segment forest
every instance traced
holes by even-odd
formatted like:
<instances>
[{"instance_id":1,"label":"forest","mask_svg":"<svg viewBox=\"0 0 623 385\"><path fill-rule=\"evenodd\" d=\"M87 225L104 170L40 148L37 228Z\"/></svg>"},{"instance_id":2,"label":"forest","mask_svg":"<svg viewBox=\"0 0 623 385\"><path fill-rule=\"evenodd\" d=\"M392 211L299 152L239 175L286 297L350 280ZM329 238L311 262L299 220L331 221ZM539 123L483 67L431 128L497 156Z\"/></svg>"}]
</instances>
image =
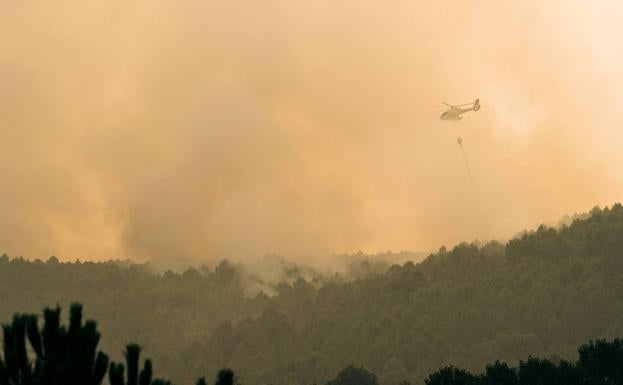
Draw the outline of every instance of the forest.
<instances>
[{"instance_id":1,"label":"forest","mask_svg":"<svg viewBox=\"0 0 623 385\"><path fill-rule=\"evenodd\" d=\"M61 308L46 308L43 313L44 324L40 329L38 318L35 314L15 314L11 323L3 325L3 347L0 356L0 385L102 385L107 377L109 385L172 385L171 381L154 377L154 363L149 359L144 360L141 370L141 347L134 343L127 345L124 351L124 363L111 362L109 356L98 348L101 336L94 320L83 321L81 304L71 304L68 327L61 324ZM623 340L615 338L612 342L604 340L591 341L579 347L579 359L574 363L567 361L529 357L527 361L520 361L519 367L514 368L498 361L488 365L481 375L450 366L442 368L425 378L425 385L549 385L553 384L578 385L598 385L619 384L623 382ZM378 377L367 369L350 365L339 372L335 378L328 381L325 385L380 385ZM231 369L220 369L213 385L241 385ZM204 376L196 380L195 385L208 385ZM411 385L408 381L403 380L400 385Z\"/></svg>"},{"instance_id":2,"label":"forest","mask_svg":"<svg viewBox=\"0 0 623 385\"><path fill-rule=\"evenodd\" d=\"M0 257L0 321L10 323L14 314L38 313L44 307L82 303L86 312L96 319L103 336L100 347L120 363L128 341L136 341L157 364L159 375L178 384L192 384L201 376L214 376L223 368L233 368L241 384L340 384L339 378L364 371L382 385L419 384L526 383L530 367L550 368L551 375L581 377L589 374L587 367L602 350L620 358L620 339L623 334L623 206L616 204L608 208L598 208L559 227L539 226L536 230L526 231L507 242L465 243L433 253L421 262L370 268L367 258L356 276L350 277L316 274L295 267L281 281L267 284L265 290L250 294L243 272L236 264L224 260L214 268L191 268L181 273L157 273L143 265L121 262L60 262L55 258L31 261L6 256ZM619 383L606 373L590 384ZM504 375L508 382L490 380L489 373Z\"/></svg>"}]
</instances>

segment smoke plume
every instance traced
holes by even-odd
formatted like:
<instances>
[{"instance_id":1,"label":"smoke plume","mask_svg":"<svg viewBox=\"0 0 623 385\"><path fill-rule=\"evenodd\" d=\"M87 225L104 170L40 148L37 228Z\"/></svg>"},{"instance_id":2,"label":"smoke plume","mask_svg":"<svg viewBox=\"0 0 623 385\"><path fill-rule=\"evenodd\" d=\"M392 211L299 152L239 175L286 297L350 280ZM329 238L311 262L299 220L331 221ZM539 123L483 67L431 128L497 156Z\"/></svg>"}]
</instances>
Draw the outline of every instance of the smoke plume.
<instances>
[{"instance_id":1,"label":"smoke plume","mask_svg":"<svg viewBox=\"0 0 623 385\"><path fill-rule=\"evenodd\" d=\"M28 257L169 259L184 258L212 261L223 258L245 259L267 254L287 255L302 261L334 253L425 250L466 240L505 238L524 228L621 199L623 185L620 116L623 99L623 55L618 47L623 7L618 1L601 0L599 7L580 0L443 2L425 0L380 2L342 1L148 1L8 0L0 14L0 179L0 251ZM467 103L479 96L482 108L454 124L438 120L443 103ZM474 179L469 180L455 137L461 136Z\"/></svg>"}]
</instances>

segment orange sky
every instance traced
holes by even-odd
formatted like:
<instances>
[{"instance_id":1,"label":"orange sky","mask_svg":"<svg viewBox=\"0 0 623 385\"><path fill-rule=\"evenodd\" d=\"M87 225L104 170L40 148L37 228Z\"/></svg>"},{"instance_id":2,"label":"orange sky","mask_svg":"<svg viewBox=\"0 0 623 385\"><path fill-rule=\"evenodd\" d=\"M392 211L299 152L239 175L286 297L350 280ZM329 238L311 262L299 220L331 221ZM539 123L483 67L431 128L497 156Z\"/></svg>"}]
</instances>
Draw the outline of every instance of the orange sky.
<instances>
[{"instance_id":1,"label":"orange sky","mask_svg":"<svg viewBox=\"0 0 623 385\"><path fill-rule=\"evenodd\" d=\"M222 257L247 258L271 252L306 259L318 254L409 249L426 250L474 239L502 239L543 222L555 222L564 215L620 201L623 188L623 130L620 120L623 102L622 6L619 1L412 1L365 2L352 0L184 1L163 0L55 1L7 1L0 15L0 179L0 252L28 257L163 259L185 257L213 261ZM455 125L438 120L443 102L464 103L480 96L482 109ZM462 135L474 180L468 177L455 136Z\"/></svg>"}]
</instances>

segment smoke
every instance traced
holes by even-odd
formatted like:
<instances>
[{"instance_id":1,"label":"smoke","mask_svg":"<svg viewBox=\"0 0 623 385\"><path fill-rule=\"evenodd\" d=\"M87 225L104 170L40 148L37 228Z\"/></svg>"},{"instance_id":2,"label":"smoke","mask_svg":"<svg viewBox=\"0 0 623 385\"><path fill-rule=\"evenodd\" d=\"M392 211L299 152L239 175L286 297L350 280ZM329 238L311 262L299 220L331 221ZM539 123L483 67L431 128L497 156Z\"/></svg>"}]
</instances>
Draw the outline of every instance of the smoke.
<instances>
[{"instance_id":1,"label":"smoke","mask_svg":"<svg viewBox=\"0 0 623 385\"><path fill-rule=\"evenodd\" d=\"M623 163L619 108L623 99L622 54L617 48L623 5L604 0L597 7L581 1L527 1L435 2L424 0L366 4L355 0L331 1L122 1L92 2L61 0L54 3L28 0L5 2L0 19L0 142L3 160L0 164L0 250L29 257L168 259L214 261L222 258L247 259L267 254L287 255L304 262L336 253L434 249L466 240L508 237L521 229L621 199L623 177L616 165ZM464 103L480 97L482 109L453 126L439 120L441 102ZM455 139L459 129L475 182L470 183Z\"/></svg>"}]
</instances>

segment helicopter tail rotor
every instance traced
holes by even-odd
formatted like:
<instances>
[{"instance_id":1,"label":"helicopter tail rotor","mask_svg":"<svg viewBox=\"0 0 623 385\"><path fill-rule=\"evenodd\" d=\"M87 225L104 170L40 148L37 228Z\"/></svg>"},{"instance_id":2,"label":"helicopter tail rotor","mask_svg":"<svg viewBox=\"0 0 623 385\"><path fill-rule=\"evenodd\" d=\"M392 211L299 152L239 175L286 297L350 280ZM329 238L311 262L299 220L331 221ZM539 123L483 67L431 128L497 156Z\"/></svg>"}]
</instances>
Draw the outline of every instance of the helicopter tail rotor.
<instances>
[{"instance_id":1,"label":"helicopter tail rotor","mask_svg":"<svg viewBox=\"0 0 623 385\"><path fill-rule=\"evenodd\" d=\"M480 108L479 99L476 99L473 106L474 111L478 111Z\"/></svg>"}]
</instances>

